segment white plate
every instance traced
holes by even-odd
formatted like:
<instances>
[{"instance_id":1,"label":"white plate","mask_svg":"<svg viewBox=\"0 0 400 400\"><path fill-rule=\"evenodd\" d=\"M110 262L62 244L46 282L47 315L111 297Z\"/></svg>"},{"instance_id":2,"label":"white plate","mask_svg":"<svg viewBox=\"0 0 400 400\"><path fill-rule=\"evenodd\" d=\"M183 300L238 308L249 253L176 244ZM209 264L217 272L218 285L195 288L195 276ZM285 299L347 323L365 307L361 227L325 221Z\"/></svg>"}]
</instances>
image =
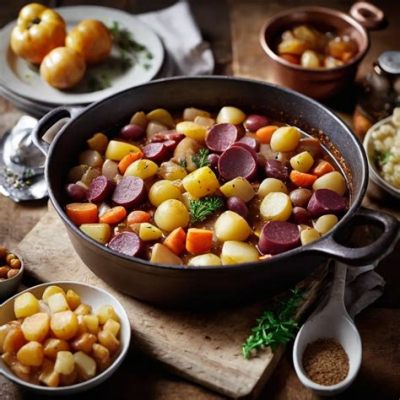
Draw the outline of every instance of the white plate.
<instances>
[{"instance_id":1,"label":"white plate","mask_svg":"<svg viewBox=\"0 0 400 400\"><path fill-rule=\"evenodd\" d=\"M107 68L108 75L115 74L110 80L111 86L102 90L89 92L84 88L84 83L69 91L61 91L53 88L41 80L39 73L24 60L16 56L12 51L9 45L11 32L17 21L7 24L0 32L0 83L7 89L32 100L58 105L63 104L85 104L97 101L129 87L148 82L157 75L164 59L164 49L158 36L145 24L132 15L116 9L96 6L72 6L55 9L66 20L68 31L83 18L99 19L108 26L112 26L114 21L118 22L120 28L128 30L131 34L132 39L145 46L152 55L152 59L147 59L144 51L140 53L139 63L134 63L129 69L122 71L119 67L110 69L107 65L107 60L97 67L91 67L89 73L94 73L98 76ZM114 45L112 55L118 56L118 50ZM113 58L109 56L108 63L112 62ZM143 64L149 64L146 69Z\"/></svg>"}]
</instances>

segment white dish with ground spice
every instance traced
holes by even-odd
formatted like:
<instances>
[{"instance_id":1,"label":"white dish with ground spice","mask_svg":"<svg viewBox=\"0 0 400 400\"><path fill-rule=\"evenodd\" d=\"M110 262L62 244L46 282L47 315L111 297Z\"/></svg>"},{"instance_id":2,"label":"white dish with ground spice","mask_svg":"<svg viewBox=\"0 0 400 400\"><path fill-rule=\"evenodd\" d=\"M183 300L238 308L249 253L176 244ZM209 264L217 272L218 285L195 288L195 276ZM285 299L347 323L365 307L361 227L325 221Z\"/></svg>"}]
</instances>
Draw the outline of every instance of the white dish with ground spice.
<instances>
[{"instance_id":1,"label":"white dish with ground spice","mask_svg":"<svg viewBox=\"0 0 400 400\"><path fill-rule=\"evenodd\" d=\"M343 301L347 267L343 264L337 262L329 301L324 308L311 316L298 332L293 349L293 361L296 372L303 385L322 396L333 396L345 390L354 380L360 368L362 355L362 348L360 336L354 323L345 308Z\"/></svg>"}]
</instances>

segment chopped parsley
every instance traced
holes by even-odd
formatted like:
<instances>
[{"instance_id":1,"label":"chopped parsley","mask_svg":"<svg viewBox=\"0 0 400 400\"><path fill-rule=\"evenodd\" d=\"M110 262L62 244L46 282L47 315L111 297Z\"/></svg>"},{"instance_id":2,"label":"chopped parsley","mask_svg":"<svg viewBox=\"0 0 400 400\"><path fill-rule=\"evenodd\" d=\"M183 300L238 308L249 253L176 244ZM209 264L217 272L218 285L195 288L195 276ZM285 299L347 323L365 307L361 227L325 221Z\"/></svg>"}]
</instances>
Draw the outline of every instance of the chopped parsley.
<instances>
[{"instance_id":1,"label":"chopped parsley","mask_svg":"<svg viewBox=\"0 0 400 400\"><path fill-rule=\"evenodd\" d=\"M224 203L221 197L215 196L208 196L201 199L195 200L190 200L189 209L191 216L192 223L202 222L206 219L216 211L224 206Z\"/></svg>"},{"instance_id":2,"label":"chopped parsley","mask_svg":"<svg viewBox=\"0 0 400 400\"><path fill-rule=\"evenodd\" d=\"M194 164L195 164L197 168L205 167L210 165L209 159L208 161L209 150L205 148L201 148L196 154L192 156L192 160Z\"/></svg>"}]
</instances>

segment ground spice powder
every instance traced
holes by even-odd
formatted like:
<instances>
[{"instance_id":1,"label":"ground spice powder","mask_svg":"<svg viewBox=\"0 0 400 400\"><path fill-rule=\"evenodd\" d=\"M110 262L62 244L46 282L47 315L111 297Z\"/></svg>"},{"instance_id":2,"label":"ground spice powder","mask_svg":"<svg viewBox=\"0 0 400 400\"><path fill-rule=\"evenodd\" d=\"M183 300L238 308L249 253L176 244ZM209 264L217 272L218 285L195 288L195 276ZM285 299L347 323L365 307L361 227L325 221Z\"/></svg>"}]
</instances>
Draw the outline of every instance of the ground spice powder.
<instances>
[{"instance_id":1,"label":"ground spice powder","mask_svg":"<svg viewBox=\"0 0 400 400\"><path fill-rule=\"evenodd\" d=\"M324 338L308 344L303 354L303 367L308 377L316 383L327 386L334 385L345 379L349 370L349 360L347 355L342 346L333 339L329 338Z\"/></svg>"}]
</instances>

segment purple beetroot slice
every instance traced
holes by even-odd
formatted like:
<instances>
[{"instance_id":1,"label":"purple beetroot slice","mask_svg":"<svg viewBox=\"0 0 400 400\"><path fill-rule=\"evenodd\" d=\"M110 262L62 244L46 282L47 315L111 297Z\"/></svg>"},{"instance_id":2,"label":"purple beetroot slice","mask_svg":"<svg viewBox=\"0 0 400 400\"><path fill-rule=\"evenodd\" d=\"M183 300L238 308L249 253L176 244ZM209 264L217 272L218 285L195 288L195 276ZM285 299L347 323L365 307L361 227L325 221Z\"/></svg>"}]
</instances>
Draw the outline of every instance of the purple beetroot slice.
<instances>
[{"instance_id":1,"label":"purple beetroot slice","mask_svg":"<svg viewBox=\"0 0 400 400\"><path fill-rule=\"evenodd\" d=\"M115 189L112 197L112 201L117 205L123 206L127 208L131 208L139 205L145 201L146 197L146 193L144 181L141 178L132 176L124 176L121 180L117 185Z\"/></svg>"},{"instance_id":2,"label":"purple beetroot slice","mask_svg":"<svg viewBox=\"0 0 400 400\"><path fill-rule=\"evenodd\" d=\"M157 163L158 163L165 160L169 157L169 151L167 147L161 142L153 142L155 143L150 143L144 146L143 149L144 157Z\"/></svg>"},{"instance_id":3,"label":"purple beetroot slice","mask_svg":"<svg viewBox=\"0 0 400 400\"><path fill-rule=\"evenodd\" d=\"M346 198L333 191L329 189L317 189L312 195L308 203L307 208L313 218L318 217L325 214L340 214L344 212L347 208L347 203Z\"/></svg>"},{"instance_id":4,"label":"purple beetroot slice","mask_svg":"<svg viewBox=\"0 0 400 400\"><path fill-rule=\"evenodd\" d=\"M221 123L212 126L208 131L206 137L205 142L209 150L213 152L220 153L224 152L227 149L240 138L240 133L238 129L235 125L227 123Z\"/></svg>"},{"instance_id":5,"label":"purple beetroot slice","mask_svg":"<svg viewBox=\"0 0 400 400\"><path fill-rule=\"evenodd\" d=\"M141 240L136 233L130 232L122 232L112 238L108 245L109 248L120 253L130 256L137 256L142 251L143 245Z\"/></svg>"},{"instance_id":6,"label":"purple beetroot slice","mask_svg":"<svg viewBox=\"0 0 400 400\"><path fill-rule=\"evenodd\" d=\"M257 152L258 150L259 152L260 144L254 137L249 136L245 135L247 136L243 136L238 142L238 143L242 143L247 145L248 147Z\"/></svg>"},{"instance_id":7,"label":"purple beetroot slice","mask_svg":"<svg viewBox=\"0 0 400 400\"><path fill-rule=\"evenodd\" d=\"M297 225L284 221L271 221L264 225L260 237L258 247L262 254L270 254L272 255L281 253L292 249L300 245L300 234Z\"/></svg>"},{"instance_id":8,"label":"purple beetroot slice","mask_svg":"<svg viewBox=\"0 0 400 400\"><path fill-rule=\"evenodd\" d=\"M256 175L257 171L257 164L251 152L247 149L243 147L239 146L232 146L223 153L220 157L218 163L218 169L221 177L226 180L230 180L239 177L243 177L251 181Z\"/></svg>"},{"instance_id":9,"label":"purple beetroot slice","mask_svg":"<svg viewBox=\"0 0 400 400\"><path fill-rule=\"evenodd\" d=\"M107 199L107 198L111 193L114 187L114 183L102 175L100 175L92 180L89 186L87 193L87 197L88 201L98 203L96 202L101 202Z\"/></svg>"}]
</instances>

